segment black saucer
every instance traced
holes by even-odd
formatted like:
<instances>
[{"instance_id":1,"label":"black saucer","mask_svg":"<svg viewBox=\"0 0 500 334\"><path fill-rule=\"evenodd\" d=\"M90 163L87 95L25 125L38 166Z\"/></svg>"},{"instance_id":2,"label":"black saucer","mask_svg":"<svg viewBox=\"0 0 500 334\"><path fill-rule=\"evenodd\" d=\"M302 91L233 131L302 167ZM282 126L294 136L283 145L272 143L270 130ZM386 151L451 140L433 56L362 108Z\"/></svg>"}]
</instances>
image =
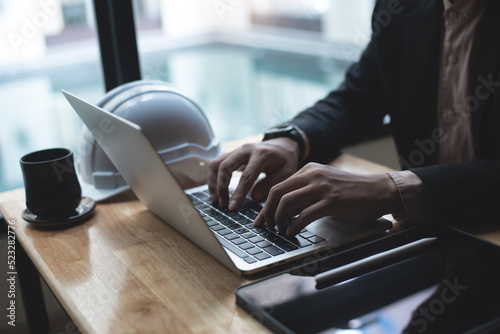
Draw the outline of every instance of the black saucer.
<instances>
[{"instance_id":1,"label":"black saucer","mask_svg":"<svg viewBox=\"0 0 500 334\"><path fill-rule=\"evenodd\" d=\"M52 218L40 217L32 213L26 208L22 213L22 218L28 222L34 225L39 226L58 226L62 225L75 223L75 222L86 218L92 213L96 206L95 201L87 197L83 197L79 205L74 212L67 216L59 217Z\"/></svg>"}]
</instances>

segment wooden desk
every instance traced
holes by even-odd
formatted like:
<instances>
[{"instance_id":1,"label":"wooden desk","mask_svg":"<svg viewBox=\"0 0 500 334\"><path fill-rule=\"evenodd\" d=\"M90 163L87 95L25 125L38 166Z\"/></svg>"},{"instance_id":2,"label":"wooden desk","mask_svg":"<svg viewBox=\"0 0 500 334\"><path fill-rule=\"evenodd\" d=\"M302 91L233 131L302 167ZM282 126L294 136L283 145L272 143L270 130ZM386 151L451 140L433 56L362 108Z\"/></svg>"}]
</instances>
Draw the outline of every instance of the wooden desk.
<instances>
[{"instance_id":1,"label":"wooden desk","mask_svg":"<svg viewBox=\"0 0 500 334\"><path fill-rule=\"evenodd\" d=\"M20 218L25 205L23 188L0 194L0 209L7 220L15 222L17 242L21 243L29 257L69 315L83 333L125 332L174 333L208 332L223 333L256 333L269 331L235 305L234 289L249 280L236 275L152 214L129 193L97 206L94 216L83 224L60 230L44 230L35 228ZM332 163L336 167L360 173L383 173L389 169L352 156L342 155ZM500 241L498 231L493 237Z\"/></svg>"}]
</instances>

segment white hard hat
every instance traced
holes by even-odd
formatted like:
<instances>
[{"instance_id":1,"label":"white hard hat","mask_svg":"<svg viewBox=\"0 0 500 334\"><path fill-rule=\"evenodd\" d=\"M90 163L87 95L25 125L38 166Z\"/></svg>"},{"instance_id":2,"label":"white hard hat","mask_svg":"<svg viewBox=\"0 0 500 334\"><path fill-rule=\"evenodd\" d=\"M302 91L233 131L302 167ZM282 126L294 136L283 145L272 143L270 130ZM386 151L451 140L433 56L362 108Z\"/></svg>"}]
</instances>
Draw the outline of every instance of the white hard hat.
<instances>
[{"instance_id":1,"label":"white hard hat","mask_svg":"<svg viewBox=\"0 0 500 334\"><path fill-rule=\"evenodd\" d=\"M222 147L218 139L214 136L211 126L199 106L170 84L161 81L139 80L122 85L108 92L97 105L105 110L115 114L139 125L165 163L173 173L180 185L185 189L206 183L208 162L222 153ZM79 157L77 168L81 182L83 195L98 201L104 200L130 188L101 148L89 130L85 128L80 142Z\"/></svg>"}]
</instances>

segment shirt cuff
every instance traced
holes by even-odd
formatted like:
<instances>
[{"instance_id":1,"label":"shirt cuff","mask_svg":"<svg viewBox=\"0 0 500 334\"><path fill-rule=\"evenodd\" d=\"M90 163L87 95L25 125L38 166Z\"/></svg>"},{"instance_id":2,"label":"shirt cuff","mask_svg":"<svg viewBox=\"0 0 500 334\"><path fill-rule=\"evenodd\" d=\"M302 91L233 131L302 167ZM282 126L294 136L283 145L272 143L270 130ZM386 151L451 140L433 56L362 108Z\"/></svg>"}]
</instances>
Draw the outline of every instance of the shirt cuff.
<instances>
[{"instance_id":1,"label":"shirt cuff","mask_svg":"<svg viewBox=\"0 0 500 334\"><path fill-rule=\"evenodd\" d=\"M423 182L417 175L410 171L399 171L395 172L386 172L394 181L398 189L405 211L404 213L393 213L394 220L402 220L409 218L418 222L426 222L430 220L431 211L424 199Z\"/></svg>"}]
</instances>

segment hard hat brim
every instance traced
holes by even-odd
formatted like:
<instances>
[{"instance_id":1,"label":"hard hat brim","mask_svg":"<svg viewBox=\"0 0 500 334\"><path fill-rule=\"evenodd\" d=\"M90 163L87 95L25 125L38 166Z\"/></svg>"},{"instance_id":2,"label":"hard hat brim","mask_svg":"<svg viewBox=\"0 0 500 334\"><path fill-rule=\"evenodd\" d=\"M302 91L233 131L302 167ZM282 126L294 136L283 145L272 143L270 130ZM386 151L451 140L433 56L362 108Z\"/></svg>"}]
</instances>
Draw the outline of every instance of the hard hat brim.
<instances>
[{"instance_id":1,"label":"hard hat brim","mask_svg":"<svg viewBox=\"0 0 500 334\"><path fill-rule=\"evenodd\" d=\"M79 175L79 179L82 191L82 196L88 197L92 199L97 202L103 201L128 190L131 188L127 185L120 186L116 188L108 189L97 188L92 184L85 182Z\"/></svg>"}]
</instances>

